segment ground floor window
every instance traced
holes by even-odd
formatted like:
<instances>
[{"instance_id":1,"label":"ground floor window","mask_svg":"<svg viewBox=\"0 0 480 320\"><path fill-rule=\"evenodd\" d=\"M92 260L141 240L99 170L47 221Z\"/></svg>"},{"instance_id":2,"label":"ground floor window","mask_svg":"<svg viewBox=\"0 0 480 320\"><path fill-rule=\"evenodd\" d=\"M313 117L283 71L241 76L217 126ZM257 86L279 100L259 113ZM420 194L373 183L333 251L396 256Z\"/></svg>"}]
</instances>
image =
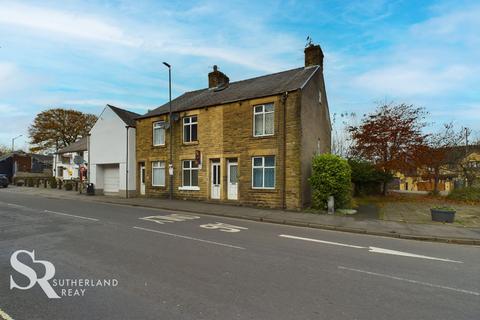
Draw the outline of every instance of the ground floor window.
<instances>
[{"instance_id":1,"label":"ground floor window","mask_svg":"<svg viewBox=\"0 0 480 320\"><path fill-rule=\"evenodd\" d=\"M256 189L275 189L275 156L264 156L260 157L252 157L252 187Z\"/></svg>"},{"instance_id":2,"label":"ground floor window","mask_svg":"<svg viewBox=\"0 0 480 320\"><path fill-rule=\"evenodd\" d=\"M198 163L194 160L183 160L182 163L182 172L183 170L182 185L184 187L198 187Z\"/></svg>"},{"instance_id":3,"label":"ground floor window","mask_svg":"<svg viewBox=\"0 0 480 320\"><path fill-rule=\"evenodd\" d=\"M152 162L152 186L165 186L165 162L163 161L156 161Z\"/></svg>"}]
</instances>

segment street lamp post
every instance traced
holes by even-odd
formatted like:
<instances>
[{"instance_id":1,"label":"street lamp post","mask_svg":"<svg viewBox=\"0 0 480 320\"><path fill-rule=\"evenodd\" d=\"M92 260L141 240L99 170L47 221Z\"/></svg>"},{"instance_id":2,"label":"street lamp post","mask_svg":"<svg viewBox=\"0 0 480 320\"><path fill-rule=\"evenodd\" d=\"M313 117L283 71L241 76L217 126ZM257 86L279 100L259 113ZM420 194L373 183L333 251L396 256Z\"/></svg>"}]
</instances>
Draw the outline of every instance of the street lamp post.
<instances>
[{"instance_id":1,"label":"street lamp post","mask_svg":"<svg viewBox=\"0 0 480 320\"><path fill-rule=\"evenodd\" d=\"M173 199L173 123L172 119L171 90L171 65L166 62L162 63L168 68L169 76L169 124L170 134L169 153L170 151L169 160L169 199Z\"/></svg>"},{"instance_id":2,"label":"street lamp post","mask_svg":"<svg viewBox=\"0 0 480 320\"><path fill-rule=\"evenodd\" d=\"M14 146L14 144L15 140L23 136L24 135L19 135L13 138L12 139L12 153L15 151Z\"/></svg>"}]
</instances>

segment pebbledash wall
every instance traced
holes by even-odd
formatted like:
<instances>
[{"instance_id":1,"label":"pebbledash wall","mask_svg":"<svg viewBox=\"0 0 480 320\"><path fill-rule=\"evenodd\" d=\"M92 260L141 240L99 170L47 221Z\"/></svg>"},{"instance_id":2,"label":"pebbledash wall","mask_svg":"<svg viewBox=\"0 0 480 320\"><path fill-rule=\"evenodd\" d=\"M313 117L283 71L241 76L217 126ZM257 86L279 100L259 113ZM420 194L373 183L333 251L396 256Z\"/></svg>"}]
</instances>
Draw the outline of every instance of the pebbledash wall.
<instances>
[{"instance_id":1,"label":"pebbledash wall","mask_svg":"<svg viewBox=\"0 0 480 320\"><path fill-rule=\"evenodd\" d=\"M173 134L174 198L181 199L212 200L211 181L212 177L211 162L219 160L221 168L220 199L214 201L298 210L310 204L311 193L308 181L311 171L312 157L317 153L330 153L330 139L331 129L322 70L320 66L308 66L312 68L319 68L307 82L303 88L275 95L179 112L179 120L173 122ZM153 146L153 123L160 121L168 121L168 114L153 117L137 119L136 128L137 191L140 190L140 165L145 165L145 197L169 197L169 177L168 177L170 129L165 130L165 146ZM252 187L252 156L275 156L275 189L256 189ZM254 137L253 131L254 106L272 102L274 106L274 134L270 136ZM202 164L199 174L198 190L182 190L182 160L194 160L196 150L200 151L202 156ZM227 162L235 159L238 164L238 200L227 200ZM183 143L183 118L192 115L198 116L198 142ZM152 186L152 161L165 161L165 186Z\"/></svg>"}]
</instances>

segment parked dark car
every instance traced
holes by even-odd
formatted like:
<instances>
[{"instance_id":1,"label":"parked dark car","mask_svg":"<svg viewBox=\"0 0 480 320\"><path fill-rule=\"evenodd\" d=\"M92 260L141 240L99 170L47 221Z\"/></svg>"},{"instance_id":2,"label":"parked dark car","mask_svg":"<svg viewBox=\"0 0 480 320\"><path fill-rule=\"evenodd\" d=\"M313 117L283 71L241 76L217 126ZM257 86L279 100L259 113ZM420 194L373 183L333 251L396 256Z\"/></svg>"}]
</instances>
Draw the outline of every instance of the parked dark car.
<instances>
[{"instance_id":1,"label":"parked dark car","mask_svg":"<svg viewBox=\"0 0 480 320\"><path fill-rule=\"evenodd\" d=\"M8 187L9 181L8 177L6 175L2 174L0 174L0 186L6 188Z\"/></svg>"}]
</instances>

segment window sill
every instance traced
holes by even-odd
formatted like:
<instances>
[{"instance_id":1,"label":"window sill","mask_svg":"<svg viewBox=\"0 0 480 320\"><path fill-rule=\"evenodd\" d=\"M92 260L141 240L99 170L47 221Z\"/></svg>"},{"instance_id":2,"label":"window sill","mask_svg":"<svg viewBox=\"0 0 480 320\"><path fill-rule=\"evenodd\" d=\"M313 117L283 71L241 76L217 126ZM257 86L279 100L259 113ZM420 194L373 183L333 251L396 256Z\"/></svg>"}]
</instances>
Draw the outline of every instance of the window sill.
<instances>
[{"instance_id":1,"label":"window sill","mask_svg":"<svg viewBox=\"0 0 480 320\"><path fill-rule=\"evenodd\" d=\"M253 138L270 138L275 136L275 134L269 134L265 135L253 135Z\"/></svg>"},{"instance_id":2,"label":"window sill","mask_svg":"<svg viewBox=\"0 0 480 320\"><path fill-rule=\"evenodd\" d=\"M251 189L255 191L275 191L276 189L275 187L271 188L254 187L253 187Z\"/></svg>"},{"instance_id":3,"label":"window sill","mask_svg":"<svg viewBox=\"0 0 480 320\"><path fill-rule=\"evenodd\" d=\"M150 187L155 188L164 188L167 186L163 185L153 185Z\"/></svg>"},{"instance_id":4,"label":"window sill","mask_svg":"<svg viewBox=\"0 0 480 320\"><path fill-rule=\"evenodd\" d=\"M197 145L199 144L198 139L197 141L187 142L183 142L183 145L187 146L192 145Z\"/></svg>"},{"instance_id":5,"label":"window sill","mask_svg":"<svg viewBox=\"0 0 480 320\"><path fill-rule=\"evenodd\" d=\"M162 148L166 147L166 144L161 144L157 145L152 145L152 148Z\"/></svg>"},{"instance_id":6,"label":"window sill","mask_svg":"<svg viewBox=\"0 0 480 320\"><path fill-rule=\"evenodd\" d=\"M192 186L185 186L181 187L178 187L178 190L183 191L199 191L200 189L200 187Z\"/></svg>"}]
</instances>

